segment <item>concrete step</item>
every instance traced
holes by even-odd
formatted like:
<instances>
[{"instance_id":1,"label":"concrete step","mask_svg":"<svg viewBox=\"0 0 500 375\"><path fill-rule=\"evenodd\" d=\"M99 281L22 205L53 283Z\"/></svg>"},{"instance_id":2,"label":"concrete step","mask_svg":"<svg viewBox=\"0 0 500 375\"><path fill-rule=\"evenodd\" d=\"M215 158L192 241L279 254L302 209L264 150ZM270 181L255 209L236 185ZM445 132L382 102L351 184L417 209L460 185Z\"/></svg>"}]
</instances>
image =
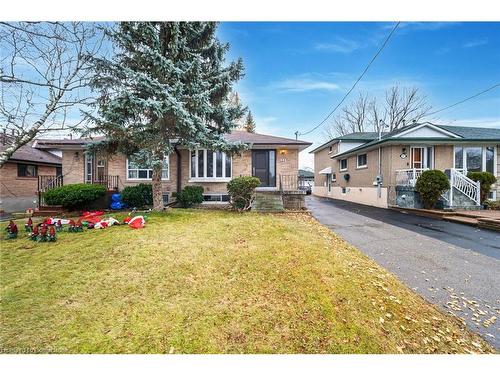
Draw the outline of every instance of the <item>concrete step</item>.
<instances>
[{"instance_id":1,"label":"concrete step","mask_svg":"<svg viewBox=\"0 0 500 375\"><path fill-rule=\"evenodd\" d=\"M476 225L479 223L478 222L477 218L463 216L455 215L448 215L444 217L444 220L453 222L458 223L470 225Z\"/></svg>"},{"instance_id":2,"label":"concrete step","mask_svg":"<svg viewBox=\"0 0 500 375\"><path fill-rule=\"evenodd\" d=\"M479 218L478 221L478 227L491 230L500 231L500 220L498 219L483 218Z\"/></svg>"},{"instance_id":3,"label":"concrete step","mask_svg":"<svg viewBox=\"0 0 500 375\"><path fill-rule=\"evenodd\" d=\"M257 192L254 201L252 205L252 210L259 212L280 212L284 211L283 201L281 195L275 192Z\"/></svg>"}]
</instances>

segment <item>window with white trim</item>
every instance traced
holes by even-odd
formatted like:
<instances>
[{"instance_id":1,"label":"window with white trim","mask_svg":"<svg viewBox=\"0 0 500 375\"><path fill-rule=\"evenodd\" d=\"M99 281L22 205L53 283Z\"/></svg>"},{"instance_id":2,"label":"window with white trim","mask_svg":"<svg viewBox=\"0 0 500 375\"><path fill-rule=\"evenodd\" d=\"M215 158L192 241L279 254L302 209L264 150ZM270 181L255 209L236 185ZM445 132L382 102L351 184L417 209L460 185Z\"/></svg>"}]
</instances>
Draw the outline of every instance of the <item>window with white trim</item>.
<instances>
[{"instance_id":1,"label":"window with white trim","mask_svg":"<svg viewBox=\"0 0 500 375\"><path fill-rule=\"evenodd\" d=\"M347 159L341 159L340 162L340 170L342 171L347 170L348 166L347 161Z\"/></svg>"},{"instance_id":2,"label":"window with white trim","mask_svg":"<svg viewBox=\"0 0 500 375\"><path fill-rule=\"evenodd\" d=\"M362 168L367 167L367 154L358 154L357 157L357 168Z\"/></svg>"},{"instance_id":3,"label":"window with white trim","mask_svg":"<svg viewBox=\"0 0 500 375\"><path fill-rule=\"evenodd\" d=\"M152 164L150 160L142 160L132 155L127 158L127 180L151 180L153 173L153 168ZM165 156L163 162L162 175L162 179L167 180L169 179L169 156Z\"/></svg>"},{"instance_id":4,"label":"window with white trim","mask_svg":"<svg viewBox=\"0 0 500 375\"><path fill-rule=\"evenodd\" d=\"M231 157L223 152L203 149L198 149L196 150L190 151L190 174L191 180L197 179L206 180L223 180L230 179L232 175L232 161Z\"/></svg>"}]
</instances>

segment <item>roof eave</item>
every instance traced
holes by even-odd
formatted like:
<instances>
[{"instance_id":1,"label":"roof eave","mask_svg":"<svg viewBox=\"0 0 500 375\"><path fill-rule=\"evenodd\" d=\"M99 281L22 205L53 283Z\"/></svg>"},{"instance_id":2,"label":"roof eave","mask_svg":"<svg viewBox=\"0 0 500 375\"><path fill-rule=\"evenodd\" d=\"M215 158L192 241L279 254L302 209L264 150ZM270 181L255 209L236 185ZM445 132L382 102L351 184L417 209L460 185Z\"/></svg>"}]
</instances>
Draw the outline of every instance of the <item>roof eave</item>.
<instances>
[{"instance_id":1,"label":"roof eave","mask_svg":"<svg viewBox=\"0 0 500 375\"><path fill-rule=\"evenodd\" d=\"M428 143L439 144L470 143L484 144L493 143L500 143L500 139L482 139L460 138L387 138L375 142L371 144L366 144L350 150L334 155L329 158L333 159L345 156L350 156L358 153L361 151L369 151L378 147L381 145L390 145L407 144L408 142L415 143L420 143L424 144Z\"/></svg>"}]
</instances>

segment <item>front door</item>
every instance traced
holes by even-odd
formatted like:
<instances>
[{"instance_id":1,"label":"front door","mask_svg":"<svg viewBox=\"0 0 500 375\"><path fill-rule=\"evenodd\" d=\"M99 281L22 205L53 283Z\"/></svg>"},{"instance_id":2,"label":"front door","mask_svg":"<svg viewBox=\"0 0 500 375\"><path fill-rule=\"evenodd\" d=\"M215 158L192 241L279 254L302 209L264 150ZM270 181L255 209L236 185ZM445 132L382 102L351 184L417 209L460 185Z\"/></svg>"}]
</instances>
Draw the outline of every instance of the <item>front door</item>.
<instances>
[{"instance_id":1,"label":"front door","mask_svg":"<svg viewBox=\"0 0 500 375\"><path fill-rule=\"evenodd\" d=\"M433 147L411 147L411 168L420 169L428 169L433 168Z\"/></svg>"},{"instance_id":2,"label":"front door","mask_svg":"<svg viewBox=\"0 0 500 375\"><path fill-rule=\"evenodd\" d=\"M276 187L275 164L275 150L252 150L252 176L259 178L261 182L260 187Z\"/></svg>"}]
</instances>

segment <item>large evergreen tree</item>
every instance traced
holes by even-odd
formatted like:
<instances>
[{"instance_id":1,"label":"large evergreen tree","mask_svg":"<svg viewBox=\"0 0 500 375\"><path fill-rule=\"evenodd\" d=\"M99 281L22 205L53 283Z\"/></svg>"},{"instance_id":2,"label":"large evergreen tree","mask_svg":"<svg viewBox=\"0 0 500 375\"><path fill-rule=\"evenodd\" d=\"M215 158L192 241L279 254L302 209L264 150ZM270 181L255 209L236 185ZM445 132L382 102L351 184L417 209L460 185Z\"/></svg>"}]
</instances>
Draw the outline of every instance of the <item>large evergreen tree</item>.
<instances>
[{"instance_id":1,"label":"large evergreen tree","mask_svg":"<svg viewBox=\"0 0 500 375\"><path fill-rule=\"evenodd\" d=\"M247 132L251 133L255 133L256 127L251 111L249 111L247 115L244 127Z\"/></svg>"},{"instance_id":2,"label":"large evergreen tree","mask_svg":"<svg viewBox=\"0 0 500 375\"><path fill-rule=\"evenodd\" d=\"M225 57L230 45L220 42L215 36L217 24L212 22L122 22L109 33L116 51L111 59L95 59L96 75L92 87L100 92L97 115L88 114L92 127L87 132L105 135L107 140L94 146L112 152L121 152L127 155L138 154L152 165L153 206L155 210L162 209L161 179L164 156L173 152L178 144L192 148L201 147L220 150L230 153L238 152L245 147L241 143L231 144L223 139L223 134L231 131L236 125L235 120L244 115L245 108L228 100L233 84L243 76L243 65L241 59L226 64Z\"/></svg>"}]
</instances>

